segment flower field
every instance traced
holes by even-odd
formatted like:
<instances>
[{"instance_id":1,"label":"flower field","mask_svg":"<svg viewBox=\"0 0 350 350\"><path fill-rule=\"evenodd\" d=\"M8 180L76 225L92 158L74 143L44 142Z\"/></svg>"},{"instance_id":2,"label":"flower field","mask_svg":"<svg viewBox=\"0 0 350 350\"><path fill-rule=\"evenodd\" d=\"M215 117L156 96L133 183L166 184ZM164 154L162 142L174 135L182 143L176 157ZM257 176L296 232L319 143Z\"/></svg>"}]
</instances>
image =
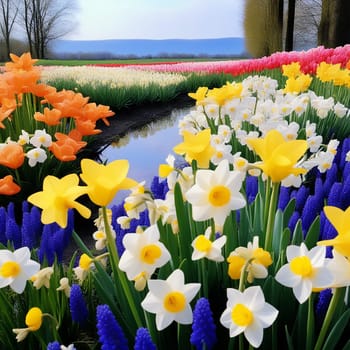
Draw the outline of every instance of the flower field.
<instances>
[{"instance_id":1,"label":"flower field","mask_svg":"<svg viewBox=\"0 0 350 350\"><path fill-rule=\"evenodd\" d=\"M261 59L232 62L200 62L111 67L38 67L29 54L14 56L0 75L0 245L0 327L1 345L7 349L164 349L171 343L177 349L349 349L350 316L348 287L350 283L350 176L350 45L333 49L316 48L306 52L278 53ZM138 182L128 177L129 163L127 158L104 163L82 156L94 138L103 136L98 125L116 117L106 102L106 96L113 95L113 106L134 103L170 98L185 91L193 101L193 109L179 121L178 129L183 141L173 147L151 183ZM78 226L84 220L93 220L95 229L92 235L94 246L88 248ZM128 191L124 201L116 205L110 203L119 191ZM67 259L64 254L72 239L79 248Z\"/></svg>"}]
</instances>

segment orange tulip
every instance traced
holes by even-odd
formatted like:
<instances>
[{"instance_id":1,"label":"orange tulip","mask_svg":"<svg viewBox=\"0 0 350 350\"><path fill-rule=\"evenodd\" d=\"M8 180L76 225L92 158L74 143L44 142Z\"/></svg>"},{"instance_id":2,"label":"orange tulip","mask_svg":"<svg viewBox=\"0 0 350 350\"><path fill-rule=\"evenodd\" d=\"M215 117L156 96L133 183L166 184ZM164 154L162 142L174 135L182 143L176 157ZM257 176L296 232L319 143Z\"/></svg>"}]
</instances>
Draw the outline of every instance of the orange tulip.
<instances>
[{"instance_id":1,"label":"orange tulip","mask_svg":"<svg viewBox=\"0 0 350 350\"><path fill-rule=\"evenodd\" d=\"M77 117L81 116L83 108L87 104L89 97L84 97L81 93L77 93L71 90L62 90L62 91L51 93L45 95L45 99L40 103L47 103L51 104L55 108L61 110L62 117Z\"/></svg>"},{"instance_id":2,"label":"orange tulip","mask_svg":"<svg viewBox=\"0 0 350 350\"><path fill-rule=\"evenodd\" d=\"M44 109L44 113L36 112L35 111L34 118L35 120L44 122L45 123L48 125L54 126L55 125L59 125L60 123L61 116L62 114L60 110L56 109L55 108L50 110L49 108L45 107Z\"/></svg>"},{"instance_id":3,"label":"orange tulip","mask_svg":"<svg viewBox=\"0 0 350 350\"><path fill-rule=\"evenodd\" d=\"M12 109L4 109L2 105L0 108L0 128L5 128L5 126L2 122L10 116L13 111Z\"/></svg>"},{"instance_id":4,"label":"orange tulip","mask_svg":"<svg viewBox=\"0 0 350 350\"><path fill-rule=\"evenodd\" d=\"M56 142L53 142L49 149L55 156L58 159L62 161L72 161L76 159L76 153L88 143L76 140L68 135L60 133L54 133L57 140Z\"/></svg>"},{"instance_id":5,"label":"orange tulip","mask_svg":"<svg viewBox=\"0 0 350 350\"><path fill-rule=\"evenodd\" d=\"M12 175L8 175L1 179L0 180L0 194L3 195L13 195L17 193L21 190L21 187L17 185L17 184L13 182L13 178Z\"/></svg>"},{"instance_id":6,"label":"orange tulip","mask_svg":"<svg viewBox=\"0 0 350 350\"><path fill-rule=\"evenodd\" d=\"M96 105L96 103L89 103L84 106L82 113L82 118L84 119L88 119L94 121L98 121L96 120L102 119L106 125L109 125L109 121L105 118L115 115L115 113L109 109L111 107L104 105Z\"/></svg>"},{"instance_id":7,"label":"orange tulip","mask_svg":"<svg viewBox=\"0 0 350 350\"><path fill-rule=\"evenodd\" d=\"M76 129L84 136L93 135L101 133L101 131L100 129L96 129L96 122L91 120L85 119L84 120L80 118L78 119L76 119Z\"/></svg>"},{"instance_id":8,"label":"orange tulip","mask_svg":"<svg viewBox=\"0 0 350 350\"><path fill-rule=\"evenodd\" d=\"M8 143L1 147L0 148L0 164L12 169L16 169L20 167L24 162L25 155L24 154L23 147L16 143Z\"/></svg>"},{"instance_id":9,"label":"orange tulip","mask_svg":"<svg viewBox=\"0 0 350 350\"><path fill-rule=\"evenodd\" d=\"M28 71L32 69L34 64L38 61L37 59L33 59L32 60L31 55L28 51L27 53L25 53L20 56L18 56L14 54L10 54L10 58L12 59L12 62L9 62L5 63L5 69L6 71L10 71L21 70Z\"/></svg>"}]
</instances>

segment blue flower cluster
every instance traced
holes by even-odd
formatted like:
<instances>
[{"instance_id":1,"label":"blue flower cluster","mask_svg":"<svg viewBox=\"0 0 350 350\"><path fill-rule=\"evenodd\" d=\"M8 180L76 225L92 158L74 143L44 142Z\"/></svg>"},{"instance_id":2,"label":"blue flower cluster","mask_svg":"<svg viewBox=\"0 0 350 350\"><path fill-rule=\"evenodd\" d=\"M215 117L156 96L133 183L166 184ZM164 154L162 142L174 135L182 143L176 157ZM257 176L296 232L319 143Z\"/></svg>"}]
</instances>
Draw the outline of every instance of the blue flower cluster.
<instances>
[{"instance_id":1,"label":"blue flower cluster","mask_svg":"<svg viewBox=\"0 0 350 350\"><path fill-rule=\"evenodd\" d=\"M64 249L68 246L71 238L74 226L74 215L73 210L69 211L67 228L63 229L55 223L47 225L41 224L41 211L36 207L30 205L26 200L22 204L21 213L15 208L15 204L11 202L7 207L0 207L0 243L6 246L10 243L16 249L26 246L30 249L38 248L38 255L40 263L46 262L51 266L56 258L60 262L62 261Z\"/></svg>"}]
</instances>

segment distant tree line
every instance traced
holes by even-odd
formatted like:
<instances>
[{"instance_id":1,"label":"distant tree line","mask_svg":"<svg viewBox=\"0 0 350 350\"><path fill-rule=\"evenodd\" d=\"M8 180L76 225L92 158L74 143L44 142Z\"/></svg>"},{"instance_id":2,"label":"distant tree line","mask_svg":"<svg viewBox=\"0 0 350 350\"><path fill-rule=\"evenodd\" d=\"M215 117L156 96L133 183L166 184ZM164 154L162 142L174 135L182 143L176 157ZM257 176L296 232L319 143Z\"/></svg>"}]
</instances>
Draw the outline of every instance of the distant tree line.
<instances>
[{"instance_id":1,"label":"distant tree line","mask_svg":"<svg viewBox=\"0 0 350 350\"><path fill-rule=\"evenodd\" d=\"M279 51L291 51L294 49L306 49L320 45L322 45L328 48L340 46L350 43L350 2L349 0L245 0L244 24L245 36L247 51L254 57L260 57L269 55L274 52Z\"/></svg>"},{"instance_id":2,"label":"distant tree line","mask_svg":"<svg viewBox=\"0 0 350 350\"><path fill-rule=\"evenodd\" d=\"M41 58L45 58L48 52L49 44L54 40L64 36L70 32L73 28L72 18L76 9L76 0L0 0L0 38L1 50L0 59L7 59L10 53L18 49L18 43L21 50L25 47L25 49L30 51L32 57ZM25 39L21 42L17 39L13 39L13 33L15 29L19 30Z\"/></svg>"}]
</instances>

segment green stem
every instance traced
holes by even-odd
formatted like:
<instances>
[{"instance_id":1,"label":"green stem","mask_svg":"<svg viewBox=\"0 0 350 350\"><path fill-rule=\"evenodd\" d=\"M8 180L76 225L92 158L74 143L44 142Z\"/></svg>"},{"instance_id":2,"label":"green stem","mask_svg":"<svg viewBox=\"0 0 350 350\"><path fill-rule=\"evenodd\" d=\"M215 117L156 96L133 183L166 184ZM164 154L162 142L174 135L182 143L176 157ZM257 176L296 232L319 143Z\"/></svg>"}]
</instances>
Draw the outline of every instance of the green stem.
<instances>
[{"instance_id":1,"label":"green stem","mask_svg":"<svg viewBox=\"0 0 350 350\"><path fill-rule=\"evenodd\" d=\"M315 346L314 350L320 350L322 346L327 333L329 327L336 309L339 303L343 300L345 291L345 288L336 288L333 295L330 303L324 320Z\"/></svg>"},{"instance_id":2,"label":"green stem","mask_svg":"<svg viewBox=\"0 0 350 350\"><path fill-rule=\"evenodd\" d=\"M314 299L312 294L311 294L308 300L308 309L307 328L306 345L306 349L312 349L312 345L314 341L314 311L313 304Z\"/></svg>"},{"instance_id":3,"label":"green stem","mask_svg":"<svg viewBox=\"0 0 350 350\"><path fill-rule=\"evenodd\" d=\"M275 215L277 204L279 189L280 183L272 183L272 190L270 198L269 208L267 220L266 231L265 241L265 245L264 249L267 251L271 252L273 235L273 231L274 225Z\"/></svg>"},{"instance_id":4,"label":"green stem","mask_svg":"<svg viewBox=\"0 0 350 350\"><path fill-rule=\"evenodd\" d=\"M132 296L128 282L124 273L118 268L119 262L119 256L117 251L115 239L112 234L110 229L110 225L108 220L107 209L104 205L102 209L104 224L107 240L107 245L110 256L111 266L114 276L117 277L121 285L136 323L138 327L142 327L142 322L136 307L135 302Z\"/></svg>"}]
</instances>

